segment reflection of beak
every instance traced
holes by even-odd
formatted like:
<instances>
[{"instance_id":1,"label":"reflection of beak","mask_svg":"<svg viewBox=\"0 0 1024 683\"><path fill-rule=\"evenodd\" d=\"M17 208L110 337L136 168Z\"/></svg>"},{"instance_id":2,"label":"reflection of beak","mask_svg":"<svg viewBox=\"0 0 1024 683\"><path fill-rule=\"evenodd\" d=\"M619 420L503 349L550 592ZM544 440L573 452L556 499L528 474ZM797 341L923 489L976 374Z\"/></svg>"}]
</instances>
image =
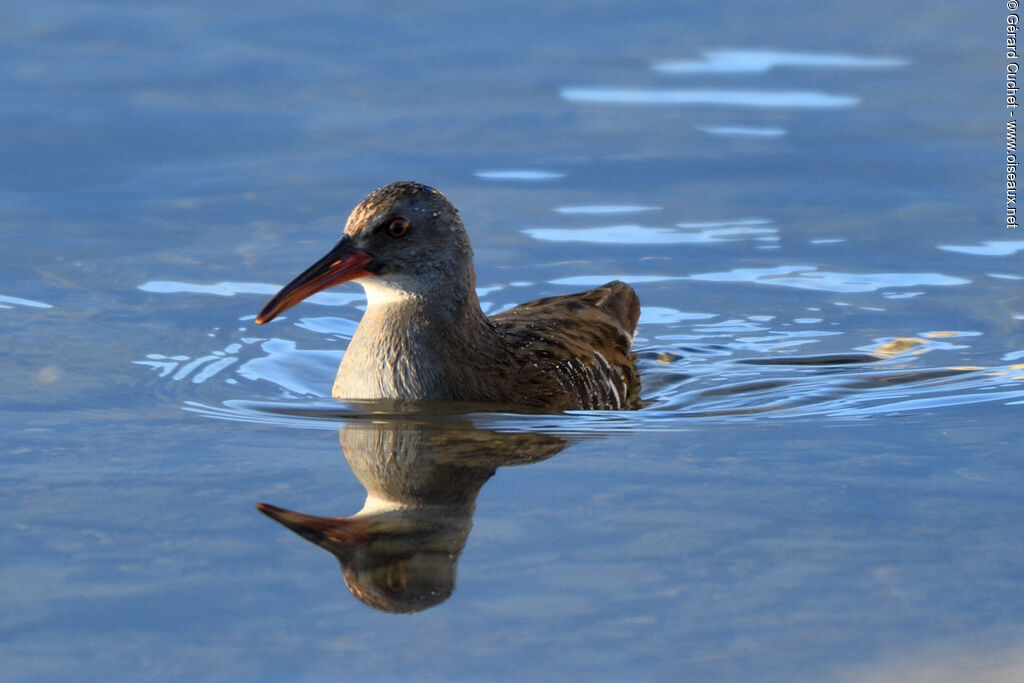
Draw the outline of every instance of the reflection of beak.
<instances>
[{"instance_id":1,"label":"reflection of beak","mask_svg":"<svg viewBox=\"0 0 1024 683\"><path fill-rule=\"evenodd\" d=\"M370 523L364 520L340 518L317 517L280 508L269 504L259 503L256 507L260 511L304 538L336 554L340 551L351 551L368 543L372 538Z\"/></svg>"},{"instance_id":2,"label":"reflection of beak","mask_svg":"<svg viewBox=\"0 0 1024 683\"><path fill-rule=\"evenodd\" d=\"M373 260L370 255L352 248L351 239L346 235L322 258L281 289L261 310L255 320L256 324L262 324L271 320L279 314L315 293L334 285L371 274L365 267Z\"/></svg>"}]
</instances>

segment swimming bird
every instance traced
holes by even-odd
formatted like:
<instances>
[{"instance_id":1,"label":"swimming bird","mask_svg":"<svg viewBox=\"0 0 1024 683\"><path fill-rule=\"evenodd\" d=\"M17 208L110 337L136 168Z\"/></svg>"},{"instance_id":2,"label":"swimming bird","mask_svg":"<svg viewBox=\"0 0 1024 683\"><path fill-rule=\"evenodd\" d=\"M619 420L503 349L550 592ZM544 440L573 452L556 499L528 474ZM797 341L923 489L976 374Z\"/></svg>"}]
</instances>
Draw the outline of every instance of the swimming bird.
<instances>
[{"instance_id":1,"label":"swimming bird","mask_svg":"<svg viewBox=\"0 0 1024 683\"><path fill-rule=\"evenodd\" d=\"M367 297L367 308L348 346L333 385L332 396L344 399L393 399L463 401L554 410L636 408L640 379L630 349L640 312L638 296L630 286L617 280L588 291L530 301L489 317L482 312L475 286L475 272L469 238L457 210L439 190L413 182L397 182L372 191L350 214L339 242L324 256L279 291L262 309L254 321L262 325L316 292L353 279L363 286Z\"/></svg>"}]
</instances>

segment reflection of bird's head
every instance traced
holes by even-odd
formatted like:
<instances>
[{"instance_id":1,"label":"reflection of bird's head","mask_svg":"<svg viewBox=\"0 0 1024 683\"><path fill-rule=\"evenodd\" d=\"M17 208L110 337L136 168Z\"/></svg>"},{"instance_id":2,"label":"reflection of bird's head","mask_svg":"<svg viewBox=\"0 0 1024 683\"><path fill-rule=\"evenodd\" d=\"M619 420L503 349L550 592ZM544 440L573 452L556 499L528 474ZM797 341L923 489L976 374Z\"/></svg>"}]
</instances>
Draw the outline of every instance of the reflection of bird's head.
<instances>
[{"instance_id":1,"label":"reflection of bird's head","mask_svg":"<svg viewBox=\"0 0 1024 683\"><path fill-rule=\"evenodd\" d=\"M420 520L400 512L386 512L351 518L333 518L308 515L261 503L256 507L263 513L310 541L328 550L339 559L346 586L359 600L377 609L390 612L414 612L439 604L450 596L454 588L457 561L467 538L471 524L468 511L443 520Z\"/></svg>"},{"instance_id":2,"label":"reflection of bird's head","mask_svg":"<svg viewBox=\"0 0 1024 683\"><path fill-rule=\"evenodd\" d=\"M397 613L407 613L419 611L436 605L448 599L454 590L457 555L423 552L404 557L394 556L387 558L383 563L361 564L354 563L342 564L342 571L346 587L358 599L369 606L382 611Z\"/></svg>"}]
</instances>

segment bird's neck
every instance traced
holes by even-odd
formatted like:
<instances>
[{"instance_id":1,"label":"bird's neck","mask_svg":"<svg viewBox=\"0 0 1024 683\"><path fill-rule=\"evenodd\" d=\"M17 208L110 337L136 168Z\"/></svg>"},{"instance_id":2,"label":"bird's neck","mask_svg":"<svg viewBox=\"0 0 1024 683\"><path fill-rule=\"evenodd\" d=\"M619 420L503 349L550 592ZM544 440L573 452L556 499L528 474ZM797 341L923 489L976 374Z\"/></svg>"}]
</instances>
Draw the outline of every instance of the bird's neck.
<instances>
[{"instance_id":1,"label":"bird's neck","mask_svg":"<svg viewBox=\"0 0 1024 683\"><path fill-rule=\"evenodd\" d=\"M333 395L341 398L450 400L459 398L459 385L467 368L476 366L478 358L498 356L501 346L497 334L482 311L471 279L445 291L419 292L366 278L361 281L367 294L367 309L355 332L344 357L334 386Z\"/></svg>"},{"instance_id":2,"label":"bird's neck","mask_svg":"<svg viewBox=\"0 0 1024 683\"><path fill-rule=\"evenodd\" d=\"M461 328L451 332L473 333L481 325L488 327L486 317L482 312L471 276L454 285L423 290L393 285L378 278L369 277L360 280L367 297L367 308L360 326L367 324L372 324L384 329L397 326L391 320L414 326L429 325L457 325Z\"/></svg>"}]
</instances>

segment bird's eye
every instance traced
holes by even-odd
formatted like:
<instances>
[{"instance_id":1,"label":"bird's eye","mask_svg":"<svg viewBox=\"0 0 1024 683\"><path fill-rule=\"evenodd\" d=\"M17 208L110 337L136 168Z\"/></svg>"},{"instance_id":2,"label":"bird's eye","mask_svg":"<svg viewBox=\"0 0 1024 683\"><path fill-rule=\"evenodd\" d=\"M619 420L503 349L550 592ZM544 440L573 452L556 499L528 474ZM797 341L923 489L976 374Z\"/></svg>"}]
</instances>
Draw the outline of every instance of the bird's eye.
<instances>
[{"instance_id":1,"label":"bird's eye","mask_svg":"<svg viewBox=\"0 0 1024 683\"><path fill-rule=\"evenodd\" d=\"M388 235L394 238L399 238L405 236L408 232L410 226L409 221L404 218L399 217L394 219L388 224L387 229Z\"/></svg>"}]
</instances>

